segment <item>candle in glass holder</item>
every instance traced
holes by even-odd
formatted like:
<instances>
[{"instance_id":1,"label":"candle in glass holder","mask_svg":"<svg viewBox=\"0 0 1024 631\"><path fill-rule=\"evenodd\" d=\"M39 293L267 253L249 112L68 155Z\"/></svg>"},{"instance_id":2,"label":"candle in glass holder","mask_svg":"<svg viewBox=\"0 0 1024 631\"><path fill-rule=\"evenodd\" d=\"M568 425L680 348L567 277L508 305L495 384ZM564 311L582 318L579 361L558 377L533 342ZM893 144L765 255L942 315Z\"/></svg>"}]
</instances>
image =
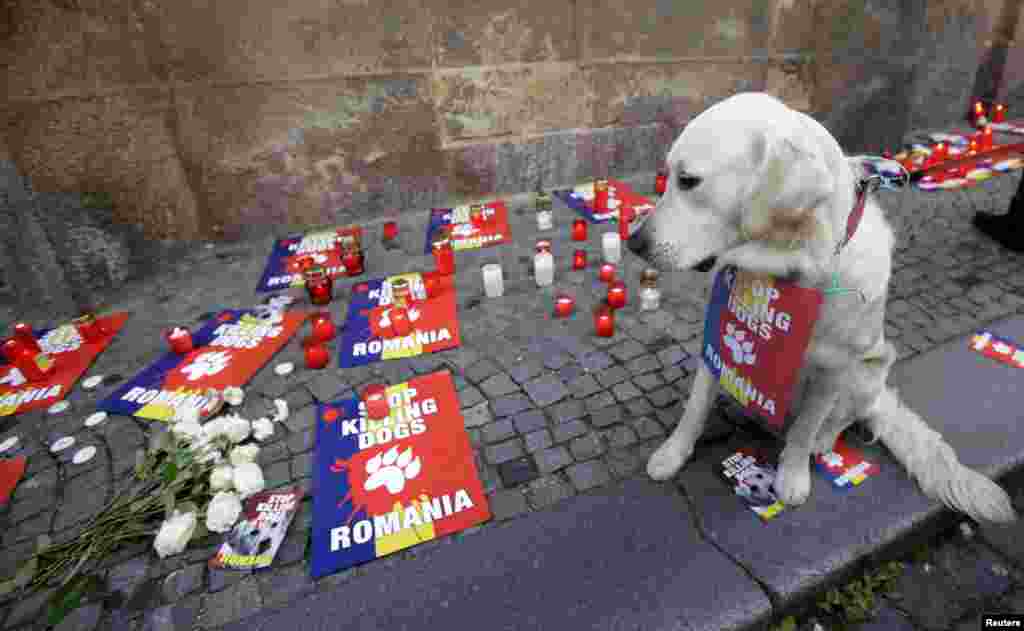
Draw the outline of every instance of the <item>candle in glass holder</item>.
<instances>
[{"instance_id":1,"label":"candle in glass holder","mask_svg":"<svg viewBox=\"0 0 1024 631\"><path fill-rule=\"evenodd\" d=\"M585 269L587 262L587 256L585 250L575 250L573 258L572 270L581 270Z\"/></svg>"},{"instance_id":2,"label":"candle in glass holder","mask_svg":"<svg viewBox=\"0 0 1024 631\"><path fill-rule=\"evenodd\" d=\"M483 205L476 204L470 206L470 221L474 227L481 228L485 225L486 221Z\"/></svg>"},{"instance_id":3,"label":"candle in glass holder","mask_svg":"<svg viewBox=\"0 0 1024 631\"><path fill-rule=\"evenodd\" d=\"M305 364L307 368L317 370L324 368L329 362L329 351L325 345L312 339L307 339L304 344L304 354Z\"/></svg>"},{"instance_id":4,"label":"candle in glass holder","mask_svg":"<svg viewBox=\"0 0 1024 631\"><path fill-rule=\"evenodd\" d=\"M625 285L622 281L615 281L609 285L607 296L607 302L610 307L614 309L619 309L625 306L627 302L627 289Z\"/></svg>"},{"instance_id":5,"label":"candle in glass holder","mask_svg":"<svg viewBox=\"0 0 1024 631\"><path fill-rule=\"evenodd\" d=\"M488 298L496 298L503 296L503 270L499 263L491 263L485 265L481 268L485 293Z\"/></svg>"},{"instance_id":6,"label":"candle in glass holder","mask_svg":"<svg viewBox=\"0 0 1024 631\"><path fill-rule=\"evenodd\" d=\"M407 308L403 306L393 306L390 312L390 316L392 328L396 336L403 337L412 333L413 327Z\"/></svg>"},{"instance_id":7,"label":"candle in glass holder","mask_svg":"<svg viewBox=\"0 0 1024 631\"><path fill-rule=\"evenodd\" d=\"M616 269L614 265L610 263L605 263L600 266L598 276L600 281L607 283L613 282L615 278Z\"/></svg>"},{"instance_id":8,"label":"candle in glass holder","mask_svg":"<svg viewBox=\"0 0 1024 631\"><path fill-rule=\"evenodd\" d=\"M607 232L602 235L602 248L604 256L604 260L609 263L618 263L621 259L621 242L620 235L616 232Z\"/></svg>"},{"instance_id":9,"label":"candle in glass holder","mask_svg":"<svg viewBox=\"0 0 1024 631\"><path fill-rule=\"evenodd\" d=\"M306 269L303 273L305 285L312 304L320 306L326 305L330 303L332 299L332 280L325 270L319 266L313 266Z\"/></svg>"},{"instance_id":10,"label":"candle in glass holder","mask_svg":"<svg viewBox=\"0 0 1024 631\"><path fill-rule=\"evenodd\" d=\"M593 201L594 209L599 212L603 212L608 210L609 191L608 190L608 181L604 179L599 179L594 182L594 199Z\"/></svg>"},{"instance_id":11,"label":"candle in glass holder","mask_svg":"<svg viewBox=\"0 0 1024 631\"><path fill-rule=\"evenodd\" d=\"M454 252L450 239L443 239L434 242L432 250L437 270L441 275L453 275L455 270Z\"/></svg>"},{"instance_id":12,"label":"candle in glass holder","mask_svg":"<svg viewBox=\"0 0 1024 631\"><path fill-rule=\"evenodd\" d=\"M85 341L90 342L101 340L104 336L104 332L97 318L91 313L85 313L72 321L81 336Z\"/></svg>"},{"instance_id":13,"label":"candle in glass holder","mask_svg":"<svg viewBox=\"0 0 1024 631\"><path fill-rule=\"evenodd\" d=\"M1001 123L1005 122L1006 108L1005 104L996 104L993 109L992 122L995 123Z\"/></svg>"},{"instance_id":14,"label":"candle in glass holder","mask_svg":"<svg viewBox=\"0 0 1024 631\"><path fill-rule=\"evenodd\" d=\"M22 344L36 353L43 352L34 334L33 328L30 324L23 322L17 322L13 328L13 337Z\"/></svg>"},{"instance_id":15,"label":"candle in glass holder","mask_svg":"<svg viewBox=\"0 0 1024 631\"><path fill-rule=\"evenodd\" d=\"M599 305L594 312L594 322L596 335L600 337L612 337L614 334L614 311L606 305Z\"/></svg>"},{"instance_id":16,"label":"candle in glass holder","mask_svg":"<svg viewBox=\"0 0 1024 631\"><path fill-rule=\"evenodd\" d=\"M575 301L573 297L565 294L559 294L555 300L555 316L561 318L569 317L575 311Z\"/></svg>"},{"instance_id":17,"label":"candle in glass holder","mask_svg":"<svg viewBox=\"0 0 1024 631\"><path fill-rule=\"evenodd\" d=\"M970 157L978 153L979 147L979 140L976 135L971 137L969 141L968 154Z\"/></svg>"},{"instance_id":18,"label":"candle in glass holder","mask_svg":"<svg viewBox=\"0 0 1024 631\"><path fill-rule=\"evenodd\" d=\"M660 196L660 195L664 195L667 189L667 173L663 170L658 170L656 175L655 182L655 193Z\"/></svg>"},{"instance_id":19,"label":"candle in glass holder","mask_svg":"<svg viewBox=\"0 0 1024 631\"><path fill-rule=\"evenodd\" d=\"M977 126L984 123L985 117L985 111L983 103L980 101L975 101L972 110L972 117L971 121L973 125Z\"/></svg>"},{"instance_id":20,"label":"candle in glass holder","mask_svg":"<svg viewBox=\"0 0 1024 631\"><path fill-rule=\"evenodd\" d=\"M362 274L364 270L362 253L353 245L348 245L343 251L341 262L345 268L347 276L356 276Z\"/></svg>"},{"instance_id":21,"label":"candle in glass holder","mask_svg":"<svg viewBox=\"0 0 1024 631\"><path fill-rule=\"evenodd\" d=\"M538 230L542 231L551 229L553 225L552 200L550 195L543 191L537 191L535 198L535 205L537 216L537 220Z\"/></svg>"},{"instance_id":22,"label":"candle in glass holder","mask_svg":"<svg viewBox=\"0 0 1024 631\"><path fill-rule=\"evenodd\" d=\"M948 158L948 147L944 142L939 142L935 147L930 157L932 158L932 164L938 164L944 161Z\"/></svg>"},{"instance_id":23,"label":"candle in glass holder","mask_svg":"<svg viewBox=\"0 0 1024 631\"><path fill-rule=\"evenodd\" d=\"M989 150L993 148L994 140L993 135L993 131L990 125L986 125L981 132L981 137L979 145L981 150Z\"/></svg>"},{"instance_id":24,"label":"candle in glass holder","mask_svg":"<svg viewBox=\"0 0 1024 631\"><path fill-rule=\"evenodd\" d=\"M585 220L580 218L578 218L573 221L571 235L572 240L577 241L587 241L587 224Z\"/></svg>"},{"instance_id":25,"label":"candle in glass holder","mask_svg":"<svg viewBox=\"0 0 1024 631\"><path fill-rule=\"evenodd\" d=\"M26 380L32 382L44 380L54 371L54 361L48 353L38 352L27 346L20 339L12 338L3 343L2 353L14 367L18 369Z\"/></svg>"},{"instance_id":26,"label":"candle in glass holder","mask_svg":"<svg viewBox=\"0 0 1024 631\"><path fill-rule=\"evenodd\" d=\"M399 278L390 282L392 298L392 302L395 306L402 307L408 306L412 300L412 293L409 281L404 278Z\"/></svg>"},{"instance_id":27,"label":"candle in glass holder","mask_svg":"<svg viewBox=\"0 0 1024 631\"><path fill-rule=\"evenodd\" d=\"M322 312L315 315L311 323L312 335L313 340L319 343L324 343L328 342L334 338L336 334L336 328L328 312Z\"/></svg>"},{"instance_id":28,"label":"candle in glass holder","mask_svg":"<svg viewBox=\"0 0 1024 631\"><path fill-rule=\"evenodd\" d=\"M536 283L538 287L544 287L549 286L553 283L554 275L554 263L553 256L550 251L550 242L542 241L537 244L534 260L534 274Z\"/></svg>"},{"instance_id":29,"label":"candle in glass holder","mask_svg":"<svg viewBox=\"0 0 1024 631\"><path fill-rule=\"evenodd\" d=\"M619 234L620 242L628 241L629 237L630 226L635 217L635 211L633 207L622 205L619 210Z\"/></svg>"},{"instance_id":30,"label":"candle in glass holder","mask_svg":"<svg viewBox=\"0 0 1024 631\"><path fill-rule=\"evenodd\" d=\"M190 353L194 349L192 337L189 330L181 327L175 327L165 333L165 337L172 351L182 355Z\"/></svg>"},{"instance_id":31,"label":"candle in glass holder","mask_svg":"<svg viewBox=\"0 0 1024 631\"><path fill-rule=\"evenodd\" d=\"M390 409L387 394L386 386L379 384L372 384L365 387L362 394L362 400L365 405L367 417L374 420L381 420L389 417Z\"/></svg>"},{"instance_id":32,"label":"candle in glass holder","mask_svg":"<svg viewBox=\"0 0 1024 631\"><path fill-rule=\"evenodd\" d=\"M659 275L658 271L652 268L647 268L641 275L640 307L642 311L653 311L658 309L660 305L661 292L657 285Z\"/></svg>"},{"instance_id":33,"label":"candle in glass holder","mask_svg":"<svg viewBox=\"0 0 1024 631\"><path fill-rule=\"evenodd\" d=\"M392 241L397 238L399 231L398 223L395 221L387 221L383 227L383 241Z\"/></svg>"}]
</instances>

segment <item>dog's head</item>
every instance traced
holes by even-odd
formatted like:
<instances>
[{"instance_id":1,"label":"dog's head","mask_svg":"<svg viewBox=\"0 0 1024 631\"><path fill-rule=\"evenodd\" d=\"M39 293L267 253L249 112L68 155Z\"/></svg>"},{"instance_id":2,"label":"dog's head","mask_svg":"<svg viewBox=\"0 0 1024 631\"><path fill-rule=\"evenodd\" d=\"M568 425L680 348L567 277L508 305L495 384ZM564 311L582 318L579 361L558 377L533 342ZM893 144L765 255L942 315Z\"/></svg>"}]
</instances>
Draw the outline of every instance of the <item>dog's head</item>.
<instances>
[{"instance_id":1,"label":"dog's head","mask_svg":"<svg viewBox=\"0 0 1024 631\"><path fill-rule=\"evenodd\" d=\"M761 240L790 249L814 242L832 242L836 217L833 211L840 197L847 203L853 197L839 194L850 174L837 143L816 121L766 94L744 93L729 98L706 110L689 123L668 152L667 163L669 175L666 191L653 212L631 226L629 248L661 270L710 269L714 258L748 241Z\"/></svg>"}]
</instances>

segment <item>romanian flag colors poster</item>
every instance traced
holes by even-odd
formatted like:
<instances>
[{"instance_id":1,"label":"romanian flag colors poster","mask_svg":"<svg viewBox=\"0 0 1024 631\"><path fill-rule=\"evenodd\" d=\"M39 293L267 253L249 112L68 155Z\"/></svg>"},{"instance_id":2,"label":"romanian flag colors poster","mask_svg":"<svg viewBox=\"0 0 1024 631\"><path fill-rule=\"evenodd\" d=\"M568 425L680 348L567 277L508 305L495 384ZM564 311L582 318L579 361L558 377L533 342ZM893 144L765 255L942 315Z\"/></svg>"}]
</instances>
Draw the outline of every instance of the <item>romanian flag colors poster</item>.
<instances>
[{"instance_id":1,"label":"romanian flag colors poster","mask_svg":"<svg viewBox=\"0 0 1024 631\"><path fill-rule=\"evenodd\" d=\"M624 206L630 206L634 209L637 219L649 213L654 209L654 205L646 197L636 193L624 183L613 179L609 179L609 210L599 211L594 208L594 186L592 182L569 190L560 190L552 192L569 207L593 223L605 223L618 218L618 209Z\"/></svg>"},{"instance_id":2,"label":"romanian flag colors poster","mask_svg":"<svg viewBox=\"0 0 1024 631\"><path fill-rule=\"evenodd\" d=\"M492 246L507 242L512 236L508 220L508 210L504 202L499 200L481 205L482 211L475 225L471 216L470 206L458 206L454 208L432 209L427 227L425 254L431 254L432 244L438 232L445 226L451 226L452 247L455 251Z\"/></svg>"},{"instance_id":3,"label":"romanian flag colors poster","mask_svg":"<svg viewBox=\"0 0 1024 631\"><path fill-rule=\"evenodd\" d=\"M403 274L359 283L353 287L340 350L340 367L347 368L364 365L381 360L399 359L456 348L460 343L455 289L451 277L429 272ZM412 331L405 335L396 334L392 325L393 305L392 286L401 279L408 283L412 296L405 310ZM428 298L424 281L437 285L436 295Z\"/></svg>"},{"instance_id":4,"label":"romanian flag colors poster","mask_svg":"<svg viewBox=\"0 0 1024 631\"><path fill-rule=\"evenodd\" d=\"M29 382L19 370L0 356L0 416L7 416L31 410L48 407L66 396L81 376L93 362L96 356L103 352L127 321L130 314L120 312L97 318L97 323L102 326L103 336L94 341L85 341L74 324L69 323L35 332L35 336L42 350L52 357L55 369L45 381Z\"/></svg>"},{"instance_id":5,"label":"romanian flag colors poster","mask_svg":"<svg viewBox=\"0 0 1024 631\"><path fill-rule=\"evenodd\" d=\"M478 474L450 372L440 371L386 388L391 414L378 422L366 418L364 405L357 397L318 406L315 454L311 575L317 578L480 524L490 518L490 510Z\"/></svg>"},{"instance_id":6,"label":"romanian flag colors poster","mask_svg":"<svg viewBox=\"0 0 1024 631\"><path fill-rule=\"evenodd\" d=\"M785 432L786 416L803 361L823 299L822 290L805 288L765 275L757 275L728 266L722 269L715 279L706 315L703 348L704 361L723 389L750 413L767 422L767 429L776 432Z\"/></svg>"},{"instance_id":7,"label":"romanian flag colors poster","mask_svg":"<svg viewBox=\"0 0 1024 631\"><path fill-rule=\"evenodd\" d=\"M204 393L209 389L221 390L229 386L242 387L296 332L309 315L304 311L249 310L223 310L192 335L193 350L184 356L170 351L97 405L99 409L115 414L165 421L172 419L180 408L189 407L202 409L210 403Z\"/></svg>"},{"instance_id":8,"label":"romanian flag colors poster","mask_svg":"<svg viewBox=\"0 0 1024 631\"><path fill-rule=\"evenodd\" d=\"M362 228L354 226L326 231L295 235L276 241L258 286L257 292L270 292L304 285L302 270L303 263L308 260L325 268L329 276L335 278L347 275L347 271L341 260L341 248L362 241Z\"/></svg>"}]
</instances>

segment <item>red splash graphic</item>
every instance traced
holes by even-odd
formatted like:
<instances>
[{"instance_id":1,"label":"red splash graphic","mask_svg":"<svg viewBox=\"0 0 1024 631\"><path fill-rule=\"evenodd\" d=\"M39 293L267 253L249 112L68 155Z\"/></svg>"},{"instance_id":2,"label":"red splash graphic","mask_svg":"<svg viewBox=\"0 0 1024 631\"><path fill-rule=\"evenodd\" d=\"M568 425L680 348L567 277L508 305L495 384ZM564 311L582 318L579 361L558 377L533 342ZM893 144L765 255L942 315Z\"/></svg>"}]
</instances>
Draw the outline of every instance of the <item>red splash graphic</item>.
<instances>
[{"instance_id":1,"label":"red splash graphic","mask_svg":"<svg viewBox=\"0 0 1024 631\"><path fill-rule=\"evenodd\" d=\"M323 415L323 418L326 423L330 424L337 420L339 416L339 413L337 409L332 407L326 410Z\"/></svg>"},{"instance_id":2,"label":"red splash graphic","mask_svg":"<svg viewBox=\"0 0 1024 631\"><path fill-rule=\"evenodd\" d=\"M396 501L404 505L414 498L432 494L436 491L437 481L435 476L426 471L421 472L412 479L403 477L404 483L400 492L392 493L383 485L368 491L366 487L371 474L368 470L368 463L393 449L400 453L410 450L417 452L417 440L413 438L399 443L391 443L378 449L365 449L346 460L338 458L329 468L334 474L346 474L349 492L338 504L339 509L344 508L346 504L351 504L351 513L345 525L350 525L356 514L363 510L369 515L381 515L392 511Z\"/></svg>"}]
</instances>

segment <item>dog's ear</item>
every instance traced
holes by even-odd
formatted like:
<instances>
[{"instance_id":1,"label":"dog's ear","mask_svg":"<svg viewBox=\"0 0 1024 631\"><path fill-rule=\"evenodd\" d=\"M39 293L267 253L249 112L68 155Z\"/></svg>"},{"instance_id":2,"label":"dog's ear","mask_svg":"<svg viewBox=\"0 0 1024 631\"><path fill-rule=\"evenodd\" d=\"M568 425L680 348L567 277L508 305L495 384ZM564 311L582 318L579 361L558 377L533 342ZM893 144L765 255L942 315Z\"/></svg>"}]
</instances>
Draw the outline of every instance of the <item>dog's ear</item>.
<instances>
[{"instance_id":1,"label":"dog's ear","mask_svg":"<svg viewBox=\"0 0 1024 631\"><path fill-rule=\"evenodd\" d=\"M836 177L828 171L823 158L811 147L797 138L771 130L755 137L752 150L755 166L755 176L747 208L742 217L742 227L746 238L793 246L811 239L823 228L827 229L827 218L819 216L816 210L834 194Z\"/></svg>"}]
</instances>

